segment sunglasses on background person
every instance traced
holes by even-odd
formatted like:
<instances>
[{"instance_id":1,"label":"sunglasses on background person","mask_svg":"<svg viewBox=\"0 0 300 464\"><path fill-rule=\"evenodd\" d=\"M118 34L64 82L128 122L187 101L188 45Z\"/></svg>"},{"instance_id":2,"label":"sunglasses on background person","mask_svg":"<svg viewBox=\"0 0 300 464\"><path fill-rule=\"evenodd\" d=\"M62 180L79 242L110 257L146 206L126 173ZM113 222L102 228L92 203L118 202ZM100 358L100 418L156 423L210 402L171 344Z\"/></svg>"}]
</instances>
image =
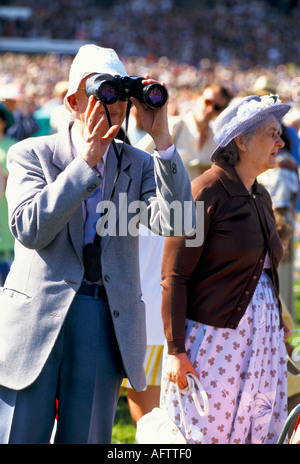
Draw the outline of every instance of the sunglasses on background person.
<instances>
[{"instance_id":1,"label":"sunglasses on background person","mask_svg":"<svg viewBox=\"0 0 300 464\"><path fill-rule=\"evenodd\" d=\"M226 106L222 106L215 103L214 102L214 101L209 99L205 99L204 102L205 106L211 106L209 105L213 106L213 110L217 112L219 112L226 108Z\"/></svg>"}]
</instances>

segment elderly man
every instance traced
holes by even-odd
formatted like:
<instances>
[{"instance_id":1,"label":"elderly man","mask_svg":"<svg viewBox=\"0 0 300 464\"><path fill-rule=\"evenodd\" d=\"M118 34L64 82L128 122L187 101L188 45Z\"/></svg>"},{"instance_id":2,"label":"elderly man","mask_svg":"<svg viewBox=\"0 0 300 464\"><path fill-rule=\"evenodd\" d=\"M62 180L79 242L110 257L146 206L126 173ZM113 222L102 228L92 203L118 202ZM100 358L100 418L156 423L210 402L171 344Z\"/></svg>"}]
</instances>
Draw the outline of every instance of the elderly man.
<instances>
[{"instance_id":1,"label":"elderly man","mask_svg":"<svg viewBox=\"0 0 300 464\"><path fill-rule=\"evenodd\" d=\"M138 259L138 234L132 232L131 221L138 223L137 218L157 233L168 235L177 233L170 220L170 204L176 199L182 206L185 201L192 201L189 179L169 133L167 122L167 105L154 109L133 98L146 129L154 139L156 153L152 156L114 139L125 117L127 102L119 100L106 107L93 95L88 97L85 90L86 79L94 73L126 76L126 70L114 51L88 44L80 49L71 66L68 92L64 101L74 121L65 132L22 141L14 146L8 157L9 178L7 192L11 230L16 240L15 259L2 291L0 306L0 423L1 443L43 443L49 441L54 422L56 399L59 405L55 443L109 443L119 391L123 377L128 377L134 388L140 391L146 385L143 364L146 344L145 327L145 310L141 295ZM109 208L106 217L109 229L102 228L99 216L103 203ZM94 246L92 255L84 254L88 243ZM138 216L137 205L145 205L145 209ZM102 254L97 262L96 255L100 248ZM154 83L147 77L142 84ZM101 229L102 238L97 241L98 233ZM181 233L189 233L182 227ZM194 205L191 211L194 220Z\"/></svg>"}]
</instances>

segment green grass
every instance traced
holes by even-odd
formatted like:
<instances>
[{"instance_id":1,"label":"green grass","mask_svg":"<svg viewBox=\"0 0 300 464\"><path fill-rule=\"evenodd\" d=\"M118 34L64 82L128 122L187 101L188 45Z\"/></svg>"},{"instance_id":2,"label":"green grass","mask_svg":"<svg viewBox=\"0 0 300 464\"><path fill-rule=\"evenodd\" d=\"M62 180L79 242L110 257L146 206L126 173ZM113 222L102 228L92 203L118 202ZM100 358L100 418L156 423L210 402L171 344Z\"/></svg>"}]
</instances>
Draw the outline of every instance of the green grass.
<instances>
[{"instance_id":1,"label":"green grass","mask_svg":"<svg viewBox=\"0 0 300 464\"><path fill-rule=\"evenodd\" d=\"M112 438L112 444L135 444L135 436L136 430L132 423L128 405L126 391L120 397L118 402L115 420L113 429Z\"/></svg>"},{"instance_id":2,"label":"green grass","mask_svg":"<svg viewBox=\"0 0 300 464\"><path fill-rule=\"evenodd\" d=\"M296 280L294 286L295 304L295 323L298 328L300 327L300 280Z\"/></svg>"}]
</instances>

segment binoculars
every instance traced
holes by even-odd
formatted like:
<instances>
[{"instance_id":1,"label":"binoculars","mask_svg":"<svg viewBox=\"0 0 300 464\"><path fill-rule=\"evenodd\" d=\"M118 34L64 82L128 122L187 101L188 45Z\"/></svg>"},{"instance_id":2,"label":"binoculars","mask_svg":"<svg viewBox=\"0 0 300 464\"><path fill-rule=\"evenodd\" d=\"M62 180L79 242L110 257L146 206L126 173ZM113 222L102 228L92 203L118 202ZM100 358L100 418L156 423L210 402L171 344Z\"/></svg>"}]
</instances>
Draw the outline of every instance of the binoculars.
<instances>
[{"instance_id":1,"label":"binoculars","mask_svg":"<svg viewBox=\"0 0 300 464\"><path fill-rule=\"evenodd\" d=\"M133 76L113 76L109 74L95 74L88 78L85 84L85 92L88 97L92 95L98 100L99 100L105 105L109 105L119 101L128 101L132 97L136 98L147 106L154 108L162 107L167 102L168 94L166 88L159 84L151 84L146 86L141 83L145 78Z\"/></svg>"}]
</instances>

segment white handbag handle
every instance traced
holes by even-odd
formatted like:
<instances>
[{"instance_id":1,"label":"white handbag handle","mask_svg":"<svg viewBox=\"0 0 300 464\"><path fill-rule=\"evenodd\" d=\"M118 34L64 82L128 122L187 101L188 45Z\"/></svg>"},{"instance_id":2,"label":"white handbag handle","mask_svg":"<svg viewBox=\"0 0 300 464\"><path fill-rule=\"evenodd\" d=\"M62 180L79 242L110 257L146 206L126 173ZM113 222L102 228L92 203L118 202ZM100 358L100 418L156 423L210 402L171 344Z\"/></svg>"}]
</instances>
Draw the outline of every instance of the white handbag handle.
<instances>
[{"instance_id":1,"label":"white handbag handle","mask_svg":"<svg viewBox=\"0 0 300 464\"><path fill-rule=\"evenodd\" d=\"M186 395L191 394L198 412L201 416L207 416L209 411L208 397L201 383L197 377L193 374L191 373L187 373L186 378L187 376L188 385L184 389L180 389L181 393ZM203 407L200 403L197 394L195 386L196 385L202 398L203 402Z\"/></svg>"},{"instance_id":2,"label":"white handbag handle","mask_svg":"<svg viewBox=\"0 0 300 464\"><path fill-rule=\"evenodd\" d=\"M195 405L198 412L202 417L208 415L209 409L208 398L206 393L202 385L197 377L191 373L187 373L186 376L188 383L187 387L183 389L177 389L180 408L181 410L186 436L187 440L191 439L191 432L188 427L183 407L181 395L186 395L191 394ZM195 386L196 385L202 397L204 406L200 405Z\"/></svg>"},{"instance_id":3,"label":"white handbag handle","mask_svg":"<svg viewBox=\"0 0 300 464\"><path fill-rule=\"evenodd\" d=\"M208 397L201 383L197 377L191 373L187 373L186 376L188 384L184 389L179 389L177 385L178 398L182 417L186 435L186 438L189 440L191 437L191 432L188 428L183 406L182 399L181 395L191 394L195 405L197 410L202 417L208 415L209 409ZM196 385L198 389L203 400L203 406L201 406L198 398L195 386ZM169 379L166 384L164 395L162 396L161 403L163 403L167 391L170 383Z\"/></svg>"}]
</instances>

